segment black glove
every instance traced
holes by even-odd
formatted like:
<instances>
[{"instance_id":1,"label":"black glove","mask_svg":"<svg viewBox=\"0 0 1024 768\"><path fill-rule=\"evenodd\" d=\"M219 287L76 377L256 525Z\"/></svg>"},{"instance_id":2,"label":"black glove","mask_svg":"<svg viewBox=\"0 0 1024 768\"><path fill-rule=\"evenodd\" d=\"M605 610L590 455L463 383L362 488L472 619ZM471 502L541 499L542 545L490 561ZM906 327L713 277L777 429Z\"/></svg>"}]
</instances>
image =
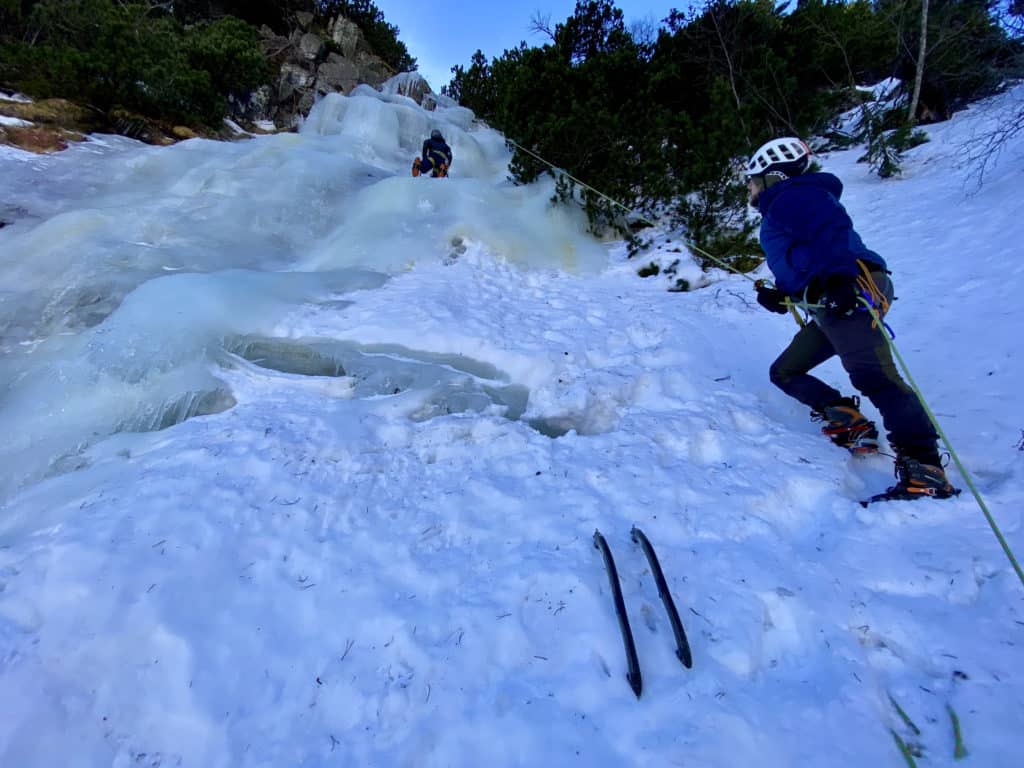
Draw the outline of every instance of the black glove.
<instances>
[{"instance_id":1,"label":"black glove","mask_svg":"<svg viewBox=\"0 0 1024 768\"><path fill-rule=\"evenodd\" d=\"M787 297L785 293L777 289L768 287L760 281L754 285L757 293L757 302L766 309L774 313L783 314L787 313L787 308L784 303Z\"/></svg>"},{"instance_id":2,"label":"black glove","mask_svg":"<svg viewBox=\"0 0 1024 768\"><path fill-rule=\"evenodd\" d=\"M820 301L827 313L834 316L848 316L861 305L859 301L860 292L857 286L855 277L848 275L831 275L825 279Z\"/></svg>"}]
</instances>

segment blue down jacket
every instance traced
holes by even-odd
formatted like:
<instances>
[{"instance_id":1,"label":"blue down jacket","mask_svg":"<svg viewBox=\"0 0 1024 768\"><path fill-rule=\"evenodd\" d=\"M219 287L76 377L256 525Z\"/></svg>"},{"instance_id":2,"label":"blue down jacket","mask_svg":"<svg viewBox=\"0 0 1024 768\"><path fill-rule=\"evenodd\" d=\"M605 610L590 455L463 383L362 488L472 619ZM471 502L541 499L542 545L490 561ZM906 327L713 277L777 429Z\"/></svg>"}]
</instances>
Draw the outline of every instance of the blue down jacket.
<instances>
[{"instance_id":1,"label":"blue down jacket","mask_svg":"<svg viewBox=\"0 0 1024 768\"><path fill-rule=\"evenodd\" d=\"M779 182L761 193L758 203L763 217L760 230L760 240L768 265L775 277L776 287L791 296L801 297L809 285L819 289L827 277L837 274L855 276L861 273L855 261L860 259L885 269L887 265L880 255L867 248L854 228L851 219L839 200L842 193L842 182L834 175L827 173L810 173Z\"/></svg>"}]
</instances>

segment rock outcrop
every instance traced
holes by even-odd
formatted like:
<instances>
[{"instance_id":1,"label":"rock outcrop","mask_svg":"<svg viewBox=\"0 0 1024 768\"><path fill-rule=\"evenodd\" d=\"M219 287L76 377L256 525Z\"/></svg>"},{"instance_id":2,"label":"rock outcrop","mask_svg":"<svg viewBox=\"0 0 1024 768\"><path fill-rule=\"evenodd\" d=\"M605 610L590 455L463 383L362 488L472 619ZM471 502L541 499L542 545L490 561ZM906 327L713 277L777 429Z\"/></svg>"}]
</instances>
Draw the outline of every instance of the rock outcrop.
<instances>
[{"instance_id":1,"label":"rock outcrop","mask_svg":"<svg viewBox=\"0 0 1024 768\"><path fill-rule=\"evenodd\" d=\"M69 142L84 140L84 133L102 126L102 116L93 111L63 99L49 99L36 102L10 100L0 98L0 136L0 144L9 144L36 153L46 153L65 149Z\"/></svg>"},{"instance_id":2,"label":"rock outcrop","mask_svg":"<svg viewBox=\"0 0 1024 768\"><path fill-rule=\"evenodd\" d=\"M261 29L263 47L269 59L277 65L278 75L274 84L257 91L246 100L232 102L232 117L255 124L269 120L280 130L290 129L307 114L319 96L332 92L350 93L357 85L366 84L376 88L395 74L394 70L372 51L359 27L344 16L332 18L325 29L315 27L315 21L311 14L296 14L297 27L287 36L279 35L266 26Z\"/></svg>"},{"instance_id":3,"label":"rock outcrop","mask_svg":"<svg viewBox=\"0 0 1024 768\"><path fill-rule=\"evenodd\" d=\"M235 134L227 127L217 131L209 129L196 129L164 122L118 108L105 113L59 98L34 101L0 92L0 145L9 145L39 154L61 151L71 143L85 141L85 134L97 131L113 132L156 145L167 145L182 140L199 136L215 139L233 138Z\"/></svg>"}]
</instances>

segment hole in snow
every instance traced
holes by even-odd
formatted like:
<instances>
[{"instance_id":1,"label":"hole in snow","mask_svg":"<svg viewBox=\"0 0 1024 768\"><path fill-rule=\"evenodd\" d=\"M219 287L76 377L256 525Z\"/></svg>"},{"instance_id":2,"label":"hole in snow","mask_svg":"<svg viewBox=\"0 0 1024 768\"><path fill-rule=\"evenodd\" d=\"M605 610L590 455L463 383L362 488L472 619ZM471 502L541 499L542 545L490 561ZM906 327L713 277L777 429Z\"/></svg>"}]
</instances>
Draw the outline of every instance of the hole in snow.
<instances>
[{"instance_id":1,"label":"hole in snow","mask_svg":"<svg viewBox=\"0 0 1024 768\"><path fill-rule=\"evenodd\" d=\"M527 422L531 427L540 433L550 438L555 439L563 436L574 429L580 432L578 421L567 417L542 417L531 419Z\"/></svg>"},{"instance_id":2,"label":"hole in snow","mask_svg":"<svg viewBox=\"0 0 1024 768\"><path fill-rule=\"evenodd\" d=\"M132 416L122 421L115 427L114 432L144 432L159 431L183 422L190 418L221 413L236 405L236 401L231 392L225 389L215 389L206 391L188 392L178 397L159 403L145 406L136 411Z\"/></svg>"},{"instance_id":3,"label":"hole in snow","mask_svg":"<svg viewBox=\"0 0 1024 768\"><path fill-rule=\"evenodd\" d=\"M493 365L461 355L424 352L396 345L362 345L352 342L315 339L298 340L244 336L225 340L224 348L237 362L239 358L259 368L290 375L330 377L348 376L353 381L352 396L358 398L420 394L419 399L407 414L413 421L420 422L447 415L466 413L491 413L513 420L520 420L528 404L529 390L524 386L508 382L508 377ZM558 437L576 426L560 424L557 419L535 419L528 422L533 428L550 437Z\"/></svg>"},{"instance_id":4,"label":"hole in snow","mask_svg":"<svg viewBox=\"0 0 1024 768\"><path fill-rule=\"evenodd\" d=\"M224 346L228 351L260 367L285 373L309 376L323 376L336 377L346 375L343 366L331 357L325 356L312 347L287 340L241 338Z\"/></svg>"}]
</instances>

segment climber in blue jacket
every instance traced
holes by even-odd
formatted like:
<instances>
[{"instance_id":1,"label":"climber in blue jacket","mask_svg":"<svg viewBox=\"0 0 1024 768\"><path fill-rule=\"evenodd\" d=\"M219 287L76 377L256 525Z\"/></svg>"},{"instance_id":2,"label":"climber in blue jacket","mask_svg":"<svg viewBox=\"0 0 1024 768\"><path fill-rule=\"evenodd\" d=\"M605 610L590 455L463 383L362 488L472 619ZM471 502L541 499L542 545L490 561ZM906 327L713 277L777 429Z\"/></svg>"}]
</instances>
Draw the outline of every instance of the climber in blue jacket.
<instances>
[{"instance_id":1,"label":"climber in blue jacket","mask_svg":"<svg viewBox=\"0 0 1024 768\"><path fill-rule=\"evenodd\" d=\"M417 157L414 161L411 174L416 178L422 174L430 173L432 178L447 177L453 158L452 150L445 141L439 129L433 129L429 138L423 142L421 157Z\"/></svg>"},{"instance_id":2,"label":"climber in blue jacket","mask_svg":"<svg viewBox=\"0 0 1024 768\"><path fill-rule=\"evenodd\" d=\"M914 391L903 380L896 369L884 333L868 309L869 303L881 318L893 299L893 287L883 257L866 247L841 202L842 182L830 173L807 173L811 153L804 141L789 137L768 141L753 154L746 169L751 204L761 212L760 242L776 284L774 288L757 281L757 302L771 311L786 314L788 300L812 306L810 318L770 368L770 379L780 389L811 408L813 417L826 423L822 430L837 444L857 454L878 452L878 429L859 410L859 396L846 397L808 371L837 354L854 387L878 408L896 455L897 484L889 493L906 499L927 496L946 498L956 493L941 466L936 431Z\"/></svg>"}]
</instances>

